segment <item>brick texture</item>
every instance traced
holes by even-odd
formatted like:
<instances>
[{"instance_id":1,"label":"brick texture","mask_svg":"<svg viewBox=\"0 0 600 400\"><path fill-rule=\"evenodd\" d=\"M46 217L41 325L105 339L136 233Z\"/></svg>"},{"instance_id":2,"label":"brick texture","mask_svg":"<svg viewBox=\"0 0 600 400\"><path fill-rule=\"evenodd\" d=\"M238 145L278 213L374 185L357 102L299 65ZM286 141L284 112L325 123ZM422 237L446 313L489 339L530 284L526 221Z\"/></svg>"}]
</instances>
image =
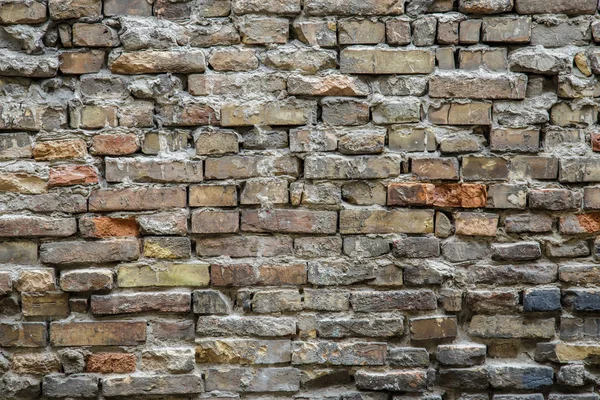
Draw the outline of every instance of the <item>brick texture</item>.
<instances>
[{"instance_id":1,"label":"brick texture","mask_svg":"<svg viewBox=\"0 0 600 400\"><path fill-rule=\"evenodd\" d=\"M463 400L598 400L600 353L600 49L600 3L596 0L0 0L0 399Z\"/></svg>"}]
</instances>

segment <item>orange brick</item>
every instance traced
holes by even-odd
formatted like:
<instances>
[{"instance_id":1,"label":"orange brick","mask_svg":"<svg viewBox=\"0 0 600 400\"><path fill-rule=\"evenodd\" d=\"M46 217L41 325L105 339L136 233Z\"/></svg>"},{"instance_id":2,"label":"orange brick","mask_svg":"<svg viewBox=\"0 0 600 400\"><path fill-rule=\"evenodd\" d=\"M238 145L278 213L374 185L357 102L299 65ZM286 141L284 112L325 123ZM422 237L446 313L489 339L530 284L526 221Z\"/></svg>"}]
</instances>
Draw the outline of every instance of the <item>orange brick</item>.
<instances>
[{"instance_id":1,"label":"orange brick","mask_svg":"<svg viewBox=\"0 0 600 400\"><path fill-rule=\"evenodd\" d=\"M136 357L134 354L122 353L96 353L89 356L86 363L86 371L96 373L130 373L136 371Z\"/></svg>"},{"instance_id":2,"label":"orange brick","mask_svg":"<svg viewBox=\"0 0 600 400\"><path fill-rule=\"evenodd\" d=\"M49 169L49 181L48 183L50 187L55 186L87 185L93 184L98 182L98 173L94 167L86 165L73 165L69 166L61 166Z\"/></svg>"},{"instance_id":3,"label":"orange brick","mask_svg":"<svg viewBox=\"0 0 600 400\"><path fill-rule=\"evenodd\" d=\"M79 227L83 237L101 238L125 236L139 236L140 234L137 222L135 218L115 218L101 216L103 217L82 217L79 221Z\"/></svg>"}]
</instances>

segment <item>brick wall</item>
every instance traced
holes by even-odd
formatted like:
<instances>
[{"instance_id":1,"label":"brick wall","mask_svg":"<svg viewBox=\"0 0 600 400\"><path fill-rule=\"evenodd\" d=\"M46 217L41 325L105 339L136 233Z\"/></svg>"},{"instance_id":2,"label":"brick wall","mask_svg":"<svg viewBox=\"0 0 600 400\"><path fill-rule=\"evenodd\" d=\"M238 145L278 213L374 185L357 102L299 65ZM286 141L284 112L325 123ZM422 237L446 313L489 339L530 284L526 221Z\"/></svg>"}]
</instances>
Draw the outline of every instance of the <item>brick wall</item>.
<instances>
[{"instance_id":1,"label":"brick wall","mask_svg":"<svg viewBox=\"0 0 600 400\"><path fill-rule=\"evenodd\" d=\"M600 92L600 23L597 0L0 0L0 400L26 399L485 400L598 400L600 353L600 240L600 132L597 121Z\"/></svg>"}]
</instances>

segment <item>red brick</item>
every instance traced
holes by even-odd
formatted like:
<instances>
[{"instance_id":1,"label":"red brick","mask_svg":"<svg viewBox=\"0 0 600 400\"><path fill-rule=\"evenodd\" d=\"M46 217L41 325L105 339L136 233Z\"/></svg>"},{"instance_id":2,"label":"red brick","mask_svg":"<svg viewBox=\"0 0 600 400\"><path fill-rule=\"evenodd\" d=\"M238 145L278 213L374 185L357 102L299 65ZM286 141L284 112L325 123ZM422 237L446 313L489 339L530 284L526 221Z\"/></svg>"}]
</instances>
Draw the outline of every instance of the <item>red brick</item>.
<instances>
[{"instance_id":1,"label":"red brick","mask_svg":"<svg viewBox=\"0 0 600 400\"><path fill-rule=\"evenodd\" d=\"M53 346L122 346L136 345L146 340L146 322L142 321L103 321L99 322L54 322L50 324L50 341Z\"/></svg>"},{"instance_id":2,"label":"red brick","mask_svg":"<svg viewBox=\"0 0 600 400\"><path fill-rule=\"evenodd\" d=\"M0 237L64 237L73 235L77 230L75 218L57 218L44 216L22 215L16 215L4 215L0 216Z\"/></svg>"},{"instance_id":3,"label":"red brick","mask_svg":"<svg viewBox=\"0 0 600 400\"><path fill-rule=\"evenodd\" d=\"M86 365L86 371L93 373L102 373L106 374L113 373L128 373L135 372L137 360L135 354L123 353L96 353L91 355L87 358Z\"/></svg>"},{"instance_id":4,"label":"red brick","mask_svg":"<svg viewBox=\"0 0 600 400\"><path fill-rule=\"evenodd\" d=\"M439 184L417 183L393 183L388 186L388 205L398 205L402 206L413 205L431 205L441 207L451 207L474 208L485 207L487 200L487 193L486 186L481 184Z\"/></svg>"},{"instance_id":5,"label":"red brick","mask_svg":"<svg viewBox=\"0 0 600 400\"><path fill-rule=\"evenodd\" d=\"M562 234L572 234L595 233L600 232L600 212L589 212L591 213L573 214L561 216L559 220L559 229Z\"/></svg>"},{"instance_id":6,"label":"red brick","mask_svg":"<svg viewBox=\"0 0 600 400\"><path fill-rule=\"evenodd\" d=\"M163 121L164 126L185 126L208 125L219 125L219 121L216 116L214 109L208 105L202 104L189 104L185 106L169 105L158 106L157 113Z\"/></svg>"},{"instance_id":7,"label":"red brick","mask_svg":"<svg viewBox=\"0 0 600 400\"><path fill-rule=\"evenodd\" d=\"M98 175L97 171L94 167L86 165L72 165L68 166L60 166L49 169L49 179L48 184L50 187L57 186L88 185L98 183Z\"/></svg>"},{"instance_id":8,"label":"red brick","mask_svg":"<svg viewBox=\"0 0 600 400\"><path fill-rule=\"evenodd\" d=\"M122 236L139 236L140 234L137 222L134 217L125 218L99 217L93 217L85 216L79 219L79 228L83 237L104 238Z\"/></svg>"},{"instance_id":9,"label":"red brick","mask_svg":"<svg viewBox=\"0 0 600 400\"><path fill-rule=\"evenodd\" d=\"M135 153L139 148L139 142L137 136L133 134L101 134L93 136L90 151L92 154L99 155L110 155L114 156L119 155L127 155Z\"/></svg>"}]
</instances>

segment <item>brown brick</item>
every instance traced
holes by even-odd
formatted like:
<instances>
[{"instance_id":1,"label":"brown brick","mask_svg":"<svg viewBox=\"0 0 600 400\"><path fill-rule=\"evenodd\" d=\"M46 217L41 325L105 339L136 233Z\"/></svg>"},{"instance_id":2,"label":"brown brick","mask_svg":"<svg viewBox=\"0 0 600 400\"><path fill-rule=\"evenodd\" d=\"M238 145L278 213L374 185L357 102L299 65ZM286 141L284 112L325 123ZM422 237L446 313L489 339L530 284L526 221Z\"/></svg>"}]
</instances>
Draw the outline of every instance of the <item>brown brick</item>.
<instances>
[{"instance_id":1,"label":"brown brick","mask_svg":"<svg viewBox=\"0 0 600 400\"><path fill-rule=\"evenodd\" d=\"M145 0L104 0L104 5L103 12L105 16L127 15L152 16L152 4Z\"/></svg>"},{"instance_id":2,"label":"brown brick","mask_svg":"<svg viewBox=\"0 0 600 400\"><path fill-rule=\"evenodd\" d=\"M16 289L21 292L48 292L56 289L55 282L55 271L51 268L44 268L42 269L32 269L22 270L19 274L18 280L16 282Z\"/></svg>"},{"instance_id":3,"label":"brown brick","mask_svg":"<svg viewBox=\"0 0 600 400\"><path fill-rule=\"evenodd\" d=\"M591 213L576 214L572 214L559 217L559 229L562 234L572 234L595 233L600 232L600 213L596 212L589 212Z\"/></svg>"},{"instance_id":4,"label":"brown brick","mask_svg":"<svg viewBox=\"0 0 600 400\"><path fill-rule=\"evenodd\" d=\"M294 176L299 176L301 172L301 168L300 159L296 157L287 155L273 157L265 156L225 156L218 158L209 158L205 160L205 179L241 179L264 176L266 174L270 176L278 176L285 175Z\"/></svg>"},{"instance_id":5,"label":"brown brick","mask_svg":"<svg viewBox=\"0 0 600 400\"><path fill-rule=\"evenodd\" d=\"M477 236L495 236L499 218L497 214L472 213L470 212L458 212L455 216L456 235Z\"/></svg>"},{"instance_id":6,"label":"brown brick","mask_svg":"<svg viewBox=\"0 0 600 400\"><path fill-rule=\"evenodd\" d=\"M60 71L64 74L83 74L100 72L105 59L105 52L102 50L93 50L85 52L64 52L59 55Z\"/></svg>"},{"instance_id":7,"label":"brown brick","mask_svg":"<svg viewBox=\"0 0 600 400\"><path fill-rule=\"evenodd\" d=\"M390 48L349 47L342 50L340 54L340 69L343 74L425 74L433 72L434 68L434 54L429 50L413 50Z\"/></svg>"},{"instance_id":8,"label":"brown brick","mask_svg":"<svg viewBox=\"0 0 600 400\"><path fill-rule=\"evenodd\" d=\"M98 172L94 167L86 165L71 165L69 166L58 166L50 169L49 174L49 179L48 183L49 187L58 186L87 185L98 183Z\"/></svg>"},{"instance_id":9,"label":"brown brick","mask_svg":"<svg viewBox=\"0 0 600 400\"><path fill-rule=\"evenodd\" d=\"M299 210L274 209L270 210L242 210L241 227L242 231L255 232L271 232L294 233L317 233L322 234L335 233L337 229L337 213L333 211L321 211Z\"/></svg>"},{"instance_id":10,"label":"brown brick","mask_svg":"<svg viewBox=\"0 0 600 400\"><path fill-rule=\"evenodd\" d=\"M201 210L197 210L192 213L191 222L191 233L236 233L239 229L239 211L223 211Z\"/></svg>"},{"instance_id":11,"label":"brown brick","mask_svg":"<svg viewBox=\"0 0 600 400\"><path fill-rule=\"evenodd\" d=\"M139 242L137 238L120 238L95 241L68 241L43 243L40 247L40 259L42 263L57 264L74 264L97 263L106 263L122 261L130 261L139 258L140 255Z\"/></svg>"},{"instance_id":12,"label":"brown brick","mask_svg":"<svg viewBox=\"0 0 600 400\"><path fill-rule=\"evenodd\" d=\"M5 323L0 323L0 346L7 347L44 347L47 345L46 334L46 324L42 322L31 322L11 323L7 322Z\"/></svg>"},{"instance_id":13,"label":"brown brick","mask_svg":"<svg viewBox=\"0 0 600 400\"><path fill-rule=\"evenodd\" d=\"M240 286L263 285L270 286L293 285L301 285L307 283L307 267L305 263L297 263L295 264L285 264L281 265L275 264L263 264L257 267L254 267L248 264L215 264L211 265L211 281L214 286Z\"/></svg>"},{"instance_id":14,"label":"brown brick","mask_svg":"<svg viewBox=\"0 0 600 400\"><path fill-rule=\"evenodd\" d=\"M194 185L189 187L189 205L192 207L233 207L237 206L237 189L235 185Z\"/></svg>"},{"instance_id":15,"label":"brown brick","mask_svg":"<svg viewBox=\"0 0 600 400\"><path fill-rule=\"evenodd\" d=\"M113 286L113 273L110 269L94 268L88 269L77 269L61 272L60 279L60 286L63 291L70 292L83 292L103 290L110 290Z\"/></svg>"},{"instance_id":16,"label":"brown brick","mask_svg":"<svg viewBox=\"0 0 600 400\"><path fill-rule=\"evenodd\" d=\"M141 182L158 182L162 183L179 182L185 183L192 182L198 182L203 180L203 174L202 161L182 160L164 160L152 158L113 158L105 157L105 177L108 182L122 182L126 181Z\"/></svg>"},{"instance_id":17,"label":"brown brick","mask_svg":"<svg viewBox=\"0 0 600 400\"><path fill-rule=\"evenodd\" d=\"M36 161L53 161L58 160L79 159L84 158L87 154L87 145L82 139L73 139L71 140L63 140L47 142L37 142L33 150L33 155Z\"/></svg>"},{"instance_id":18,"label":"brown brick","mask_svg":"<svg viewBox=\"0 0 600 400\"><path fill-rule=\"evenodd\" d=\"M186 126L209 125L219 125L219 122L216 116L215 111L211 106L200 103L188 103L185 107L178 105L160 105L156 107L157 115L163 122L164 126Z\"/></svg>"},{"instance_id":19,"label":"brown brick","mask_svg":"<svg viewBox=\"0 0 600 400\"><path fill-rule=\"evenodd\" d=\"M88 17L99 17L101 14L102 4L102 0L49 0L48 4L50 16L52 20L69 19Z\"/></svg>"},{"instance_id":20,"label":"brown brick","mask_svg":"<svg viewBox=\"0 0 600 400\"><path fill-rule=\"evenodd\" d=\"M434 223L434 214L433 210L422 210L400 209L387 211L383 210L359 210L349 209L340 211L340 233L345 234L394 233L433 233Z\"/></svg>"},{"instance_id":21,"label":"brown brick","mask_svg":"<svg viewBox=\"0 0 600 400\"><path fill-rule=\"evenodd\" d=\"M412 172L417 178L427 180L459 180L459 171L458 160L455 158L411 158L411 168Z\"/></svg>"},{"instance_id":22,"label":"brown brick","mask_svg":"<svg viewBox=\"0 0 600 400\"><path fill-rule=\"evenodd\" d=\"M97 295L92 295L91 300L91 310L93 315L110 315L151 312L162 313L185 313L190 311L191 307L191 293L129 293L127 294Z\"/></svg>"},{"instance_id":23,"label":"brown brick","mask_svg":"<svg viewBox=\"0 0 600 400\"><path fill-rule=\"evenodd\" d=\"M430 317L414 318L410 320L410 325L411 339L416 341L427 340L437 340L449 338L453 338L457 336L457 324L456 317L453 316L449 317Z\"/></svg>"},{"instance_id":24,"label":"brown brick","mask_svg":"<svg viewBox=\"0 0 600 400\"><path fill-rule=\"evenodd\" d=\"M88 47L117 47L120 43L117 30L103 24L76 23L72 26L73 44L75 46Z\"/></svg>"},{"instance_id":25,"label":"brown brick","mask_svg":"<svg viewBox=\"0 0 600 400\"><path fill-rule=\"evenodd\" d=\"M511 16L507 17L489 17L483 19L482 30L482 42L503 43L526 43L530 41L531 37L532 22L531 17L518 17Z\"/></svg>"},{"instance_id":26,"label":"brown brick","mask_svg":"<svg viewBox=\"0 0 600 400\"><path fill-rule=\"evenodd\" d=\"M197 73L204 72L206 65L204 53L199 50L173 51L148 50L136 52L124 52L110 58L108 65L112 73L119 74L135 74L158 73Z\"/></svg>"},{"instance_id":27,"label":"brown brick","mask_svg":"<svg viewBox=\"0 0 600 400\"><path fill-rule=\"evenodd\" d=\"M303 125L316 122L316 103L312 101L291 99L289 100L276 101L252 104L224 104L221 109L221 122L223 126L241 126L264 125L272 126L281 125Z\"/></svg>"},{"instance_id":28,"label":"brown brick","mask_svg":"<svg viewBox=\"0 0 600 400\"><path fill-rule=\"evenodd\" d=\"M91 322L76 322L52 322L50 325L50 341L52 345L57 346L134 346L146 341L146 322L142 321L113 321Z\"/></svg>"},{"instance_id":29,"label":"brown brick","mask_svg":"<svg viewBox=\"0 0 600 400\"><path fill-rule=\"evenodd\" d=\"M69 313L69 294L58 292L49 292L45 293L21 293L22 312L25 317L37 317L41 316L48 317L66 317Z\"/></svg>"},{"instance_id":30,"label":"brown brick","mask_svg":"<svg viewBox=\"0 0 600 400\"><path fill-rule=\"evenodd\" d=\"M135 372L137 361L135 354L123 353L93 353L95 354L90 354L86 361L86 372L107 374L112 373L130 373Z\"/></svg>"},{"instance_id":31,"label":"brown brick","mask_svg":"<svg viewBox=\"0 0 600 400\"><path fill-rule=\"evenodd\" d=\"M491 103L482 103L472 102L467 104L451 103L444 103L439 107L430 107L429 112L429 121L435 124L444 125L491 125Z\"/></svg>"},{"instance_id":32,"label":"brown brick","mask_svg":"<svg viewBox=\"0 0 600 400\"><path fill-rule=\"evenodd\" d=\"M140 234L136 220L132 217L127 218L97 217L84 216L79 219L79 228L83 237L96 238L103 238L121 236L139 236Z\"/></svg>"},{"instance_id":33,"label":"brown brick","mask_svg":"<svg viewBox=\"0 0 600 400\"><path fill-rule=\"evenodd\" d=\"M26 2L26 1L15 0L4 2L0 8L0 23L4 25L21 24L36 24L45 22L47 18L46 4L41 1Z\"/></svg>"},{"instance_id":34,"label":"brown brick","mask_svg":"<svg viewBox=\"0 0 600 400\"><path fill-rule=\"evenodd\" d=\"M431 97L442 98L460 98L485 99L524 99L527 83L527 76L524 74L510 74L490 73L446 72L433 75L429 82L429 93Z\"/></svg>"},{"instance_id":35,"label":"brown brick","mask_svg":"<svg viewBox=\"0 0 600 400\"><path fill-rule=\"evenodd\" d=\"M180 208L186 206L186 189L181 187L138 187L136 188L108 189L97 189L92 192L89 199L89 210L93 212L104 211L131 211L154 210L173 208Z\"/></svg>"},{"instance_id":36,"label":"brown brick","mask_svg":"<svg viewBox=\"0 0 600 400\"><path fill-rule=\"evenodd\" d=\"M508 179L509 168L507 160L497 157L486 157L471 156L467 157L463 157L462 164L462 176L464 181L491 180L504 180Z\"/></svg>"},{"instance_id":37,"label":"brown brick","mask_svg":"<svg viewBox=\"0 0 600 400\"><path fill-rule=\"evenodd\" d=\"M495 151L524 152L538 152L540 148L539 139L539 130L535 129L519 129L502 128L498 129L492 129L490 136L490 150Z\"/></svg>"}]
</instances>

